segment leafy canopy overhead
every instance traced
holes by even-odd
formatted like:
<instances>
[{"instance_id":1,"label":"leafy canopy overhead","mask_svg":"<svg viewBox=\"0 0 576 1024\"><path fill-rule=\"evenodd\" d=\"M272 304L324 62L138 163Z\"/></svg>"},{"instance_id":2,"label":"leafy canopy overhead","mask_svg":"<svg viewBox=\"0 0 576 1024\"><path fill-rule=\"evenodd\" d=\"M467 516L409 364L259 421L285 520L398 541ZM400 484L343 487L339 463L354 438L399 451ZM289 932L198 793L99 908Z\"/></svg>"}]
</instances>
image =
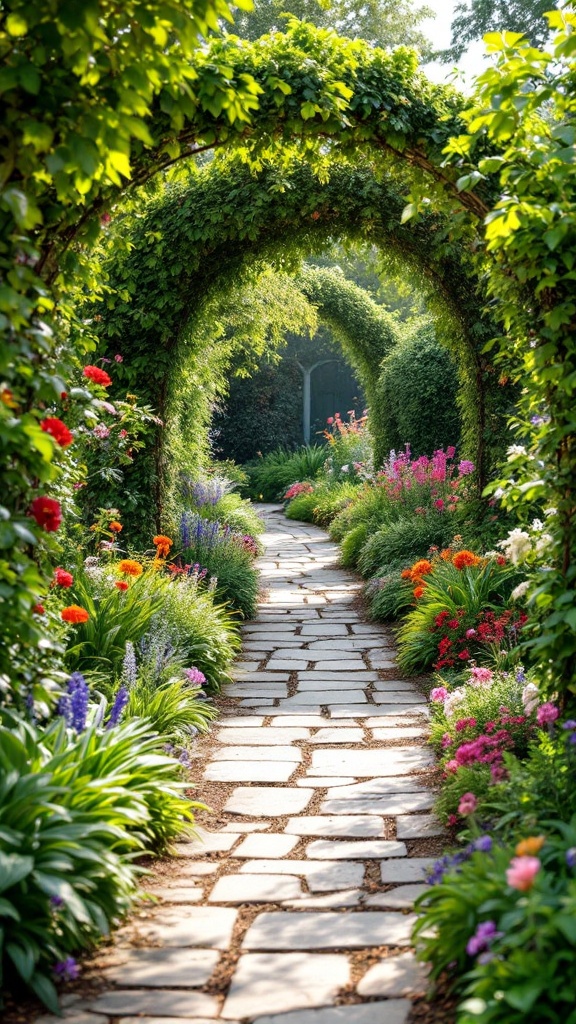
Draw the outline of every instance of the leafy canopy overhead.
<instances>
[{"instance_id":1,"label":"leafy canopy overhead","mask_svg":"<svg viewBox=\"0 0 576 1024\"><path fill-rule=\"evenodd\" d=\"M434 11L425 6L415 6L414 0L255 0L253 11L244 10L235 15L233 31L242 38L254 40L268 33L286 30L287 14L322 28L332 28L340 34L353 39L362 38L387 49L400 45L415 46L424 54L430 53L430 43L419 28L423 20L434 16Z\"/></svg>"},{"instance_id":2,"label":"leafy canopy overhead","mask_svg":"<svg viewBox=\"0 0 576 1024\"><path fill-rule=\"evenodd\" d=\"M553 0L470 0L456 4L451 28L452 32L451 47L438 56L444 62L450 62L461 58L470 43L481 39L488 33L505 31L519 33L525 36L533 46L543 46L549 35L549 27L544 15L548 12L559 9L559 4Z\"/></svg>"}]
</instances>

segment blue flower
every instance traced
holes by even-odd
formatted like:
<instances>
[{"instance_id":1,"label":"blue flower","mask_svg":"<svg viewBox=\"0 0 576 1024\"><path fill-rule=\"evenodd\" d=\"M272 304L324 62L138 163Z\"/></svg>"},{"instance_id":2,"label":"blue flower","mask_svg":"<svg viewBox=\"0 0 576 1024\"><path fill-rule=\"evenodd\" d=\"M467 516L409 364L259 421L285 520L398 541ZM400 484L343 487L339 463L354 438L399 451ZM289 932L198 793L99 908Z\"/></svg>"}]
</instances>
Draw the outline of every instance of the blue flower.
<instances>
[{"instance_id":1,"label":"blue flower","mask_svg":"<svg viewBox=\"0 0 576 1024\"><path fill-rule=\"evenodd\" d=\"M121 686L117 692L110 713L106 728L109 729L118 725L122 717L127 704L129 700L129 692L126 686Z\"/></svg>"},{"instance_id":2,"label":"blue flower","mask_svg":"<svg viewBox=\"0 0 576 1024\"><path fill-rule=\"evenodd\" d=\"M493 844L492 838L488 835L484 835L475 840L473 844L474 850L480 852L486 853L491 851Z\"/></svg>"},{"instance_id":3,"label":"blue flower","mask_svg":"<svg viewBox=\"0 0 576 1024\"><path fill-rule=\"evenodd\" d=\"M74 729L78 733L82 732L86 726L89 698L89 689L84 678L80 672L74 672L68 682L66 694L59 700L57 713L65 718L67 726Z\"/></svg>"}]
</instances>

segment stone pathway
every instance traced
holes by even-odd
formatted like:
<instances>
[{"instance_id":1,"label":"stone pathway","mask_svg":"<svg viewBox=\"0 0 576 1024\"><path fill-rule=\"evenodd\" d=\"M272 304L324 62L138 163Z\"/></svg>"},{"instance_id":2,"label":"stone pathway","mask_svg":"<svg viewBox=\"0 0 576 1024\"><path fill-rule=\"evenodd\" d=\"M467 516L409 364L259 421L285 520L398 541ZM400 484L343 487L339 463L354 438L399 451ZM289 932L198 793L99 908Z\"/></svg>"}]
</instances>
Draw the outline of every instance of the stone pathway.
<instances>
[{"instance_id":1,"label":"stone pathway","mask_svg":"<svg viewBox=\"0 0 576 1024\"><path fill-rule=\"evenodd\" d=\"M338 567L338 550L321 529L288 521L277 508L267 507L266 553L259 563L268 593L256 621L244 627L244 661L236 665L235 706L227 709L208 741L209 759L203 754L203 778L216 798L218 827L203 831L202 840L179 844L177 870L154 888L159 903L124 927L102 971L107 989L94 999L65 998L67 1024L206 1024L246 1021L273 1024L406 1024L411 1008L410 996L423 991L423 978L409 949L413 899L423 888L423 871L433 860L420 854L423 844L443 831L430 811L434 798L421 777L434 760L425 744L427 707L422 695L396 671L393 645L386 630L363 620L355 605L359 583Z\"/></svg>"}]
</instances>

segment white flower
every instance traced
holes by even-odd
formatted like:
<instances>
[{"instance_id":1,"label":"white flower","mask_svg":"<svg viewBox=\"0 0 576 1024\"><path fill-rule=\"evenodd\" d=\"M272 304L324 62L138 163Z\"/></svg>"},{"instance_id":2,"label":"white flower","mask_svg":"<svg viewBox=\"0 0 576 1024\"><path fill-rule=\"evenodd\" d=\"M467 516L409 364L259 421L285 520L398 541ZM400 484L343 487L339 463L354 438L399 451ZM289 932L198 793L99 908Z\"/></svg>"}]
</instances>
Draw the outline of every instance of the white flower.
<instances>
[{"instance_id":1,"label":"white flower","mask_svg":"<svg viewBox=\"0 0 576 1024\"><path fill-rule=\"evenodd\" d=\"M444 712L447 718L452 717L452 716L459 706L466 698L466 694L463 687L458 687L449 694L444 703Z\"/></svg>"},{"instance_id":2,"label":"white flower","mask_svg":"<svg viewBox=\"0 0 576 1024\"><path fill-rule=\"evenodd\" d=\"M539 704L539 688L533 683L528 683L523 689L521 698L526 714L531 714Z\"/></svg>"},{"instance_id":3,"label":"white flower","mask_svg":"<svg viewBox=\"0 0 576 1024\"><path fill-rule=\"evenodd\" d=\"M551 508L545 509L544 512L545 517L549 517L557 514L557 509L552 507Z\"/></svg>"},{"instance_id":4,"label":"white flower","mask_svg":"<svg viewBox=\"0 0 576 1024\"><path fill-rule=\"evenodd\" d=\"M507 451L507 455L511 458L519 455L526 455L527 453L525 447L520 445L513 445L508 447Z\"/></svg>"},{"instance_id":5,"label":"white flower","mask_svg":"<svg viewBox=\"0 0 576 1024\"><path fill-rule=\"evenodd\" d=\"M349 465L346 465L341 467L341 471L342 473L346 473L349 472Z\"/></svg>"},{"instance_id":6,"label":"white flower","mask_svg":"<svg viewBox=\"0 0 576 1024\"><path fill-rule=\"evenodd\" d=\"M522 582L511 592L511 598L514 602L518 600L525 596L530 586L530 581L527 580Z\"/></svg>"},{"instance_id":7,"label":"white flower","mask_svg":"<svg viewBox=\"0 0 576 1024\"><path fill-rule=\"evenodd\" d=\"M504 540L497 543L497 546L503 550L505 555L513 564L517 564L525 558L532 550L532 542L528 533L518 528L509 532L508 537Z\"/></svg>"},{"instance_id":8,"label":"white flower","mask_svg":"<svg viewBox=\"0 0 576 1024\"><path fill-rule=\"evenodd\" d=\"M535 547L535 554L540 555L547 551L548 547L553 543L553 539L551 535L547 533L543 533L536 542Z\"/></svg>"},{"instance_id":9,"label":"white flower","mask_svg":"<svg viewBox=\"0 0 576 1024\"><path fill-rule=\"evenodd\" d=\"M505 493L504 489L500 487L494 491L494 497L495 499L499 499L503 497Z\"/></svg>"},{"instance_id":10,"label":"white flower","mask_svg":"<svg viewBox=\"0 0 576 1024\"><path fill-rule=\"evenodd\" d=\"M536 532L539 532L543 530L544 526L543 522L539 518L535 518L531 525L531 529Z\"/></svg>"}]
</instances>

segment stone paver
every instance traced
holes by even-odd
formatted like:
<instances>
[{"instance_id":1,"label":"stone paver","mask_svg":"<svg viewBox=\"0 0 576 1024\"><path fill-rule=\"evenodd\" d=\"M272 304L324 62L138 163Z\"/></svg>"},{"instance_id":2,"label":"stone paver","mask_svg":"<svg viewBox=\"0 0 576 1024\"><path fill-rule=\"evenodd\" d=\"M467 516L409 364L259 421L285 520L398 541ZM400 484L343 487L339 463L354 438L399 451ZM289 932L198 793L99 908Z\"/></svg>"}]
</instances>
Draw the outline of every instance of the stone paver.
<instances>
[{"instance_id":1,"label":"stone paver","mask_svg":"<svg viewBox=\"0 0 576 1024\"><path fill-rule=\"evenodd\" d=\"M380 945L399 946L410 945L411 930L415 922L415 915L404 915L400 913L374 911L369 913L352 911L343 915L334 912L298 914L290 911L280 912L262 913L251 926L244 939L243 947L247 949L276 950L355 949Z\"/></svg>"},{"instance_id":2,"label":"stone paver","mask_svg":"<svg viewBox=\"0 0 576 1024\"><path fill-rule=\"evenodd\" d=\"M410 949L414 899L427 890L424 871L434 858L409 855L411 841L440 836L443 830L432 812L434 792L426 786L426 770L434 761L426 742L430 715L422 693L411 680L400 678L390 629L364 620L357 604L360 581L339 567L339 550L318 527L288 521L278 508L266 507L265 555L259 562L264 590L256 621L243 625L244 649L231 674L236 683L225 688L226 705L207 742L208 757L198 754L195 797L213 802L216 813L191 841L178 843L172 867L142 887L154 898L122 931L113 966L98 969L106 987L100 995L67 1004L64 1019L72 1024L256 1024L407 1024L412 997L424 990L424 976ZM241 947L228 990L222 990L220 970L229 959L233 935ZM386 946L391 954L374 963L373 949ZM370 967L363 969L362 950L370 950ZM374 885L375 860L382 880L381 889ZM356 985L350 987L352 961Z\"/></svg>"},{"instance_id":3,"label":"stone paver","mask_svg":"<svg viewBox=\"0 0 576 1024\"><path fill-rule=\"evenodd\" d=\"M222 1011L222 1017L226 1020L289 1012L300 1008L319 1007L333 1003L340 989L348 983L350 972L347 956L334 954L325 955L298 952L280 953L247 953L241 957Z\"/></svg>"}]
</instances>

